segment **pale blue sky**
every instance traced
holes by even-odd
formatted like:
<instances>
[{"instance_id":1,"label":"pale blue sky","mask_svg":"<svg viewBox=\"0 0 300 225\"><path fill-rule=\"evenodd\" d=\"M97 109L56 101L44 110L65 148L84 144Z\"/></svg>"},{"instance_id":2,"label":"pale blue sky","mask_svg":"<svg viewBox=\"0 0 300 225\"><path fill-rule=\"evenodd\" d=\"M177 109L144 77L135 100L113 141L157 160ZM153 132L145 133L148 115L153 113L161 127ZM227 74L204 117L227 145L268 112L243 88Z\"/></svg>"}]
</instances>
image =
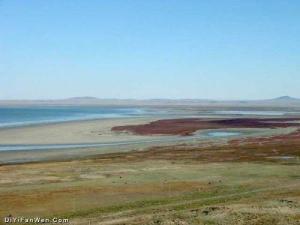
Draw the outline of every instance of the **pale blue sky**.
<instances>
[{"instance_id":1,"label":"pale blue sky","mask_svg":"<svg viewBox=\"0 0 300 225\"><path fill-rule=\"evenodd\" d=\"M180 0L114 0L110 1L56 0L18 0L0 0L0 99L26 99L59 98L78 96L94 96L102 98L200 98L223 99L252 99L269 98L285 95L300 97L300 1L296 0L234 0Z\"/></svg>"}]
</instances>

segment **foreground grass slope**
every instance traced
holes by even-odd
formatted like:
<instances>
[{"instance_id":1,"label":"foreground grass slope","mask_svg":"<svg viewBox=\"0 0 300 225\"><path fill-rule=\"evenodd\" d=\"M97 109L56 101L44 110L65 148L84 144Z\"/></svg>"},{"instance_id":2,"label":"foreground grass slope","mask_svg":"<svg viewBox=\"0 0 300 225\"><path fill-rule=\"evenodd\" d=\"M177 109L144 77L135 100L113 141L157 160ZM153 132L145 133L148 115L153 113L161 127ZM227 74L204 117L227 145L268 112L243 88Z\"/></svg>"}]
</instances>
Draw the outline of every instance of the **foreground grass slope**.
<instances>
[{"instance_id":1,"label":"foreground grass slope","mask_svg":"<svg viewBox=\"0 0 300 225\"><path fill-rule=\"evenodd\" d=\"M299 159L300 151L299 139L295 138L295 133L286 136L266 139L244 140L234 141L224 145L215 145L203 148L193 145L171 146L152 148L144 152L135 152L103 155L90 159L66 162L52 162L4 166L0 166L0 216L44 216L49 217L56 216L70 218L72 224L229 224L271 224L300 224L300 164Z\"/></svg>"}]
</instances>

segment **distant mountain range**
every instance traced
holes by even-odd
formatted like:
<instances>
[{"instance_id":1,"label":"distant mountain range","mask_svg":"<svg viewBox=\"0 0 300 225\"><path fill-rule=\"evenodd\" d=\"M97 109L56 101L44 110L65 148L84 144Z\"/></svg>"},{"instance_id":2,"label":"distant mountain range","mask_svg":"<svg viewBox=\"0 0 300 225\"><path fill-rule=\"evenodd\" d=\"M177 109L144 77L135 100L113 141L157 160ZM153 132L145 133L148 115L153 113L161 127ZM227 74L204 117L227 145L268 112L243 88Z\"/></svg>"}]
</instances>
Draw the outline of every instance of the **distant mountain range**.
<instances>
[{"instance_id":1,"label":"distant mountain range","mask_svg":"<svg viewBox=\"0 0 300 225\"><path fill-rule=\"evenodd\" d=\"M4 106L5 105L15 106L20 105L105 105L128 106L130 105L135 106L178 106L182 105L199 106L282 106L280 107L289 106L300 106L300 99L287 96L283 96L276 98L272 99L260 100L221 100L199 99L149 99L145 100L133 99L104 99L93 97L86 96L84 97L76 97L64 99L48 100L0 100L0 105Z\"/></svg>"},{"instance_id":2,"label":"distant mountain range","mask_svg":"<svg viewBox=\"0 0 300 225\"><path fill-rule=\"evenodd\" d=\"M270 100L273 101L300 101L300 99L291 97L289 96L283 96Z\"/></svg>"}]
</instances>

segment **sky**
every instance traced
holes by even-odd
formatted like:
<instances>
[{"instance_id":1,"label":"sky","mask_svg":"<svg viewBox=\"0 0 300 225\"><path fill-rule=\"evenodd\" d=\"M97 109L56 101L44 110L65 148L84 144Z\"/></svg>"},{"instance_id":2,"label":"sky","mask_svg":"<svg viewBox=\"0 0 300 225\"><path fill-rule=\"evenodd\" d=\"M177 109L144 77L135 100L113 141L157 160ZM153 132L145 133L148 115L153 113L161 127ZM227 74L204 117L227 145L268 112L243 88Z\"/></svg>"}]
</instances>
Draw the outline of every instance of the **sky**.
<instances>
[{"instance_id":1,"label":"sky","mask_svg":"<svg viewBox=\"0 0 300 225\"><path fill-rule=\"evenodd\" d=\"M206 0L115 0L111 1L103 0L34 0L0 0L0 99L56 99L83 96L92 96L102 98L133 98L137 99L168 98L235 99L264 99L287 95L300 98L300 1L296 0Z\"/></svg>"}]
</instances>

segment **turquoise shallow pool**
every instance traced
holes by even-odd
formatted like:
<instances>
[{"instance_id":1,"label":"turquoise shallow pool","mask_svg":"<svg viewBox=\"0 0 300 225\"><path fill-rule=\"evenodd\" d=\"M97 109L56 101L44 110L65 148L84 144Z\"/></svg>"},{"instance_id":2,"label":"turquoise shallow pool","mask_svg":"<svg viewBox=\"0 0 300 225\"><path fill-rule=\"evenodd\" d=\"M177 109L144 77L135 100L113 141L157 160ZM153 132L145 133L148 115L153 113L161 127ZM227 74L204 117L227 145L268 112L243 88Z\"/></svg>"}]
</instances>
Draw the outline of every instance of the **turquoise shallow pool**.
<instances>
[{"instance_id":1,"label":"turquoise shallow pool","mask_svg":"<svg viewBox=\"0 0 300 225\"><path fill-rule=\"evenodd\" d=\"M226 137L237 136L241 134L241 132L227 131L211 131L212 132L208 132L206 135L210 137Z\"/></svg>"}]
</instances>

